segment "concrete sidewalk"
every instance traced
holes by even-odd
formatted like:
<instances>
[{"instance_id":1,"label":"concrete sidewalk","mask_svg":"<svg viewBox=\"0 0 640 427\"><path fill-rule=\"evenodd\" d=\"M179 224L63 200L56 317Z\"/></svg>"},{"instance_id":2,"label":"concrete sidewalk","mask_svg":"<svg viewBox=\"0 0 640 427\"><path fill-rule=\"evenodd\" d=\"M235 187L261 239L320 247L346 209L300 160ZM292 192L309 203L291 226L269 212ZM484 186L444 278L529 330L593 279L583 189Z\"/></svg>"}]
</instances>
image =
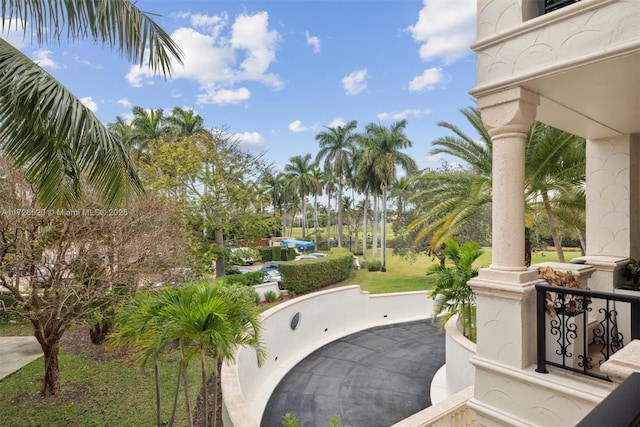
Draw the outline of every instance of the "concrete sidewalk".
<instances>
[{"instance_id":1,"label":"concrete sidewalk","mask_svg":"<svg viewBox=\"0 0 640 427\"><path fill-rule=\"evenodd\" d=\"M14 336L10 337L0 337L0 381L31 362L43 356L41 348L35 337L31 336Z\"/></svg>"}]
</instances>

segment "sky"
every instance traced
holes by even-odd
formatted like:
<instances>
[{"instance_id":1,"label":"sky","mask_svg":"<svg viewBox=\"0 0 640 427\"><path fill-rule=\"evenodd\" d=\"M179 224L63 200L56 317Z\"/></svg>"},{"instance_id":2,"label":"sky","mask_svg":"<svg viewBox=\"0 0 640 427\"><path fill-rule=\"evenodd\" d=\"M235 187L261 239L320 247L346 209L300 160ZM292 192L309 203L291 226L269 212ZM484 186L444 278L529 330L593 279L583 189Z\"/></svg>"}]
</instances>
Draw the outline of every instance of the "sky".
<instances>
[{"instance_id":1,"label":"sky","mask_svg":"<svg viewBox=\"0 0 640 427\"><path fill-rule=\"evenodd\" d=\"M10 32L2 35L48 71L71 91L105 123L114 122L117 116L130 120L132 106L169 111L176 106L192 109L204 118L205 126L212 128L224 127L238 138L243 149L263 156L277 170L282 170L292 156L310 153L315 157L319 147L314 137L325 128L356 120L360 132L371 122L388 126L400 119L407 119L406 134L413 144L406 152L414 158L420 168L439 168L444 160L455 161L430 154L432 141L450 133L436 124L442 121L453 123L471 135L475 134L458 110L475 104L468 92L475 84L475 54L468 48L475 38L476 0L333 0L201 1L139 0L136 4L141 10L158 15L154 19L172 36L184 53L183 65L176 64L171 79L151 75L147 68L133 65L109 48L86 41L38 46L22 39L22 33Z\"/></svg>"}]
</instances>

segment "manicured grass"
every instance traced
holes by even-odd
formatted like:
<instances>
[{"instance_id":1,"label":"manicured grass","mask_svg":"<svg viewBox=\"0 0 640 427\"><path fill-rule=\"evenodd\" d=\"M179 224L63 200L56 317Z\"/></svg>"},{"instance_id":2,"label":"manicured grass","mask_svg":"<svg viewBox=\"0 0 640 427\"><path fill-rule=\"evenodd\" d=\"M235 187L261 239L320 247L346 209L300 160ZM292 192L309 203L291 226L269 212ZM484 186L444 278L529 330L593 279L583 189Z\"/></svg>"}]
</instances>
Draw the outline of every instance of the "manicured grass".
<instances>
[{"instance_id":1,"label":"manicured grass","mask_svg":"<svg viewBox=\"0 0 640 427\"><path fill-rule=\"evenodd\" d=\"M426 290L430 289L434 279L426 276L426 270L428 266L439 261L420 253L415 259L409 259L391 254L389 249L387 256L387 272L370 272L366 270L361 255L359 259L363 269L354 271L348 280L341 284L346 285L358 284L363 289L373 294L395 292ZM553 262L558 262L556 251L545 251L543 252L533 252L532 257L532 263ZM491 263L491 250L485 250L482 256L475 262L479 268L488 267ZM565 250L564 254L567 261L580 255L578 251ZM372 254L370 249L367 256L368 260L372 260ZM377 260L380 261L380 253L378 252Z\"/></svg>"},{"instance_id":2,"label":"manicured grass","mask_svg":"<svg viewBox=\"0 0 640 427\"><path fill-rule=\"evenodd\" d=\"M63 345L60 353L61 391L59 395L44 399L39 395L40 385L44 373L42 357L0 382L1 426L151 426L156 424L155 403L155 383L152 366L144 371L140 370L135 362L128 356L90 348L93 344L87 343L87 351L75 352L76 346ZM169 420L176 378L177 352L172 352L161 366L162 402L164 419ZM189 368L190 398L194 406L200 387L200 372L198 363L192 363ZM30 335L30 330L24 326L0 325L0 335ZM184 392L181 387L175 425L186 425L186 416L184 402ZM88 342L88 332L84 331Z\"/></svg>"}]
</instances>

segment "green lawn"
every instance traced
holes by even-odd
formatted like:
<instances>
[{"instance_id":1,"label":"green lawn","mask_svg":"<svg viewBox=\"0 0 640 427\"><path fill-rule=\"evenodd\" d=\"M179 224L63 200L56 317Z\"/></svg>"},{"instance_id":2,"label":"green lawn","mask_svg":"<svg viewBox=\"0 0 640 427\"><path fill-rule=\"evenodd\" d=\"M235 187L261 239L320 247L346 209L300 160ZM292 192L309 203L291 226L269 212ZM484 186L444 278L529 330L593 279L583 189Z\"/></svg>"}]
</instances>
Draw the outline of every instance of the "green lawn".
<instances>
[{"instance_id":1,"label":"green lawn","mask_svg":"<svg viewBox=\"0 0 640 427\"><path fill-rule=\"evenodd\" d=\"M358 271L354 271L344 285L358 284L363 289L373 294L422 290L430 289L433 279L427 277L425 273L428 266L438 261L423 254L419 255L413 260L389 254L393 251L388 250L387 259L387 272L370 272L363 268ZM546 251L542 252L535 252L532 257L532 264L544 262L557 262L558 258L555 251ZM491 260L491 251L486 249L482 256L477 260L476 265L481 268L490 266ZM581 255L578 251L565 250L566 261ZM368 253L368 260L372 260L371 249ZM377 261L381 260L378 251ZM359 258L362 265L362 257Z\"/></svg>"},{"instance_id":2,"label":"green lawn","mask_svg":"<svg viewBox=\"0 0 640 427\"><path fill-rule=\"evenodd\" d=\"M78 351L79 347L63 344L60 353L61 384L62 390L59 395L44 399L39 396L40 383L44 373L42 357L0 382L0 407L2 412L0 425L20 427L33 426L92 426L152 426L156 424L155 405L155 385L152 367L142 372L128 356L107 351L90 343L87 330L77 330L85 339L85 349ZM178 359L177 352L169 355L161 370L163 410L165 420L169 419L175 385L176 364ZM198 363L192 363L189 369L191 401L194 406L200 387L200 372ZM31 335L33 331L26 325L0 324L0 335ZM181 391L175 425L186 426L186 420L183 391Z\"/></svg>"}]
</instances>

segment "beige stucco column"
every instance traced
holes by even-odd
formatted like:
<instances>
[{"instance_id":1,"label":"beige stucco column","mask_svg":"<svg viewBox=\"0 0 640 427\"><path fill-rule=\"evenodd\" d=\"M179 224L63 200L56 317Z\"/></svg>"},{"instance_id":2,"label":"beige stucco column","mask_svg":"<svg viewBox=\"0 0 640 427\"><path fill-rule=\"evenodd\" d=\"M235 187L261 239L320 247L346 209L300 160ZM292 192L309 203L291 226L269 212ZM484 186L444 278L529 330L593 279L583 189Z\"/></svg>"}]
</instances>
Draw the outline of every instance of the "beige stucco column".
<instances>
[{"instance_id":1,"label":"beige stucco column","mask_svg":"<svg viewBox=\"0 0 640 427\"><path fill-rule=\"evenodd\" d=\"M535 119L536 107L539 101L538 95L521 88L514 88L477 99L483 122L492 138L493 150L492 179L493 183L492 194L492 269L508 271L525 271L524 256L524 215L525 207L524 190L525 168L525 144L527 133Z\"/></svg>"}]
</instances>

